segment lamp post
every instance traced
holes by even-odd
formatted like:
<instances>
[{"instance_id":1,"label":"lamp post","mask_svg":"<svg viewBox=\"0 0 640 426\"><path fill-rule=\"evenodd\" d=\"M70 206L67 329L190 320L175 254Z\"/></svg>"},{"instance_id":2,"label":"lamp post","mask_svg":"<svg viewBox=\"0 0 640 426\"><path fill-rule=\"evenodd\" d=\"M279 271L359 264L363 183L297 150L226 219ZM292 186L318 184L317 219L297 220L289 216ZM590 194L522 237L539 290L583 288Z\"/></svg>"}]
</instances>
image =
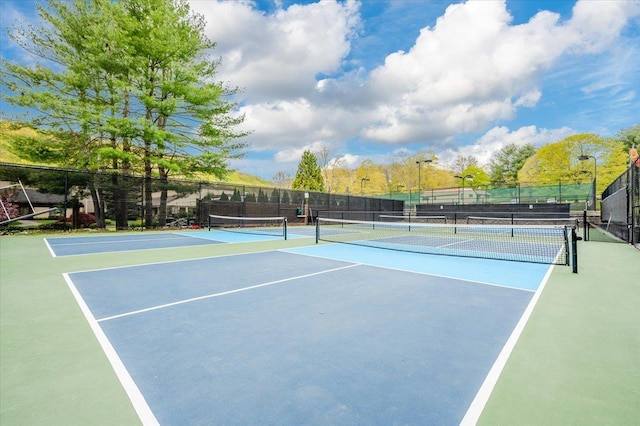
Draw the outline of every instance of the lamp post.
<instances>
[{"instance_id":1,"label":"lamp post","mask_svg":"<svg viewBox=\"0 0 640 426\"><path fill-rule=\"evenodd\" d=\"M422 203L421 202L421 193L422 195L421 188L421 163L430 163L434 160L430 159L426 159L428 160L420 160L415 162L418 166L418 204Z\"/></svg>"},{"instance_id":2,"label":"lamp post","mask_svg":"<svg viewBox=\"0 0 640 426\"><path fill-rule=\"evenodd\" d=\"M464 199L465 181L467 179L473 179L473 176L470 174L468 174L463 176L457 175L453 176L456 178L462 179L462 203L464 206Z\"/></svg>"},{"instance_id":3,"label":"lamp post","mask_svg":"<svg viewBox=\"0 0 640 426\"><path fill-rule=\"evenodd\" d=\"M590 171L586 170L582 170L578 173L586 175L588 174L589 176L589 182L592 182L593 178L593 173ZM587 207L591 204L592 200L588 200L587 203Z\"/></svg>"},{"instance_id":4,"label":"lamp post","mask_svg":"<svg viewBox=\"0 0 640 426\"><path fill-rule=\"evenodd\" d=\"M368 178L362 178L361 181L361 197L363 194L363 189L364 183L370 181L370 179Z\"/></svg>"},{"instance_id":5,"label":"lamp post","mask_svg":"<svg viewBox=\"0 0 640 426\"><path fill-rule=\"evenodd\" d=\"M593 159L594 163L594 168L592 184L592 194L593 206L593 210L597 210L596 199L597 201L596 195L596 191L597 169L597 162L596 157L590 155L586 155L582 154L577 158L581 161L585 161L591 159Z\"/></svg>"}]
</instances>

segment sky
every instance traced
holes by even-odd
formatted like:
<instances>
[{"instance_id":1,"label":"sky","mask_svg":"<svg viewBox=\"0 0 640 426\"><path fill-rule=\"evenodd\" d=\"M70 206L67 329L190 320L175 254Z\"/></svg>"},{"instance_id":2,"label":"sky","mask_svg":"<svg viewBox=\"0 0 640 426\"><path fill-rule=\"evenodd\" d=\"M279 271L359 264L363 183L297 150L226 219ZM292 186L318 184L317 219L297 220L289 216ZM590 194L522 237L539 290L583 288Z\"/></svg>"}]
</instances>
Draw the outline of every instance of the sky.
<instances>
[{"instance_id":1,"label":"sky","mask_svg":"<svg viewBox=\"0 0 640 426\"><path fill-rule=\"evenodd\" d=\"M206 17L206 35L218 44L211 55L222 60L217 72L219 80L242 89L234 99L245 119L241 129L253 132L244 140L248 145L244 158L231 162L233 169L271 180L279 171L294 176L304 150L326 151L339 165L355 168L366 159L380 164L422 151L434 153L443 166L452 165L456 156L475 156L481 165L487 165L493 155L508 144L541 146L577 133L594 133L606 137L640 123L640 0L506 0L449 1L439 0L332 0L310 1L278 0L235 1L190 0L192 10ZM1 57L21 61L23 52L3 34L16 22L38 23L34 0L0 0L2 11Z\"/></svg>"}]
</instances>

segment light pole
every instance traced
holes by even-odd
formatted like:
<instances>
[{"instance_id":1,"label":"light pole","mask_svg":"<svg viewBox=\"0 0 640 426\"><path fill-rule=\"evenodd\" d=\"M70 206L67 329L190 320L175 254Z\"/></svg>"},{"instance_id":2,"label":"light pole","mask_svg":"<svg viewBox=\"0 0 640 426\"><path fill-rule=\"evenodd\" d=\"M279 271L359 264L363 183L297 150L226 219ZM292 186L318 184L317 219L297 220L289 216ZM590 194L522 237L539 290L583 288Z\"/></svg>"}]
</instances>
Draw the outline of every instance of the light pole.
<instances>
[{"instance_id":1,"label":"light pole","mask_svg":"<svg viewBox=\"0 0 640 426\"><path fill-rule=\"evenodd\" d=\"M582 170L581 169L580 174L589 175L589 182L592 182L593 178L593 173L590 171L586 170ZM593 200L588 200L587 202L587 206L589 206L592 201Z\"/></svg>"},{"instance_id":2,"label":"light pole","mask_svg":"<svg viewBox=\"0 0 640 426\"><path fill-rule=\"evenodd\" d=\"M469 174L462 176L456 175L453 177L457 178L462 179L462 203L464 206L464 200L465 180L468 179L473 179L473 176L470 174Z\"/></svg>"},{"instance_id":3,"label":"light pole","mask_svg":"<svg viewBox=\"0 0 640 426\"><path fill-rule=\"evenodd\" d=\"M597 162L596 157L590 155L586 155L582 154L584 155L580 155L578 159L581 161L585 161L593 158L594 164L593 181L592 194L593 206L593 210L597 210L596 199L597 201L596 195L596 191L597 169Z\"/></svg>"},{"instance_id":4,"label":"light pole","mask_svg":"<svg viewBox=\"0 0 640 426\"><path fill-rule=\"evenodd\" d=\"M363 189L364 183L370 181L370 179L368 178L362 178L361 181L361 197L363 194Z\"/></svg>"},{"instance_id":5,"label":"light pole","mask_svg":"<svg viewBox=\"0 0 640 426\"><path fill-rule=\"evenodd\" d=\"M422 195L421 188L421 163L430 163L434 160L430 159L426 159L428 160L420 160L415 162L418 166L418 204L422 203L421 202L421 193Z\"/></svg>"}]
</instances>

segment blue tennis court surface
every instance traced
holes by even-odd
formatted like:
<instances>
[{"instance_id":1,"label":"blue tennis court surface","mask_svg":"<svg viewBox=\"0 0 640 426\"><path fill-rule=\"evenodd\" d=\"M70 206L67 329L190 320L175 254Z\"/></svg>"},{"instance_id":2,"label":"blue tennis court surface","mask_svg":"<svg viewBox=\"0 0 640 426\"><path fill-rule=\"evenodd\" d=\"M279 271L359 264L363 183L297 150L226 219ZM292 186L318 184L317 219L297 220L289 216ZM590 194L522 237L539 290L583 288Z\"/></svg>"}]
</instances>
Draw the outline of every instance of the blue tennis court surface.
<instances>
[{"instance_id":1,"label":"blue tennis court surface","mask_svg":"<svg viewBox=\"0 0 640 426\"><path fill-rule=\"evenodd\" d=\"M144 423L170 425L197 424L269 424L288 425L311 424L459 424L498 356L531 301L549 266L401 253L384 250L327 244L292 249L65 274L69 285L128 392Z\"/></svg>"},{"instance_id":2,"label":"blue tennis court surface","mask_svg":"<svg viewBox=\"0 0 640 426\"><path fill-rule=\"evenodd\" d=\"M186 232L154 232L143 234L125 234L100 236L64 237L45 238L45 241L53 257L63 256L139 250L174 248L225 243L230 243L264 241L271 241L284 238L273 236L234 232L216 231L190 231ZM292 238L298 238L302 236L292 235Z\"/></svg>"}]
</instances>

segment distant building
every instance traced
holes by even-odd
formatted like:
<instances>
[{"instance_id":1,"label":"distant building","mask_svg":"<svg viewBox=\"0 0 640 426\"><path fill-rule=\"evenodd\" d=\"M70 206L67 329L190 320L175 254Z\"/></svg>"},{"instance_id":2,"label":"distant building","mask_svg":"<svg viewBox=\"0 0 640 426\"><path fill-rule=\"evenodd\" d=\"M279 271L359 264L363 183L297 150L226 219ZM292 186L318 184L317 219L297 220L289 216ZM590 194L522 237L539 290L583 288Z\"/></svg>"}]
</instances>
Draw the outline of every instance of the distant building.
<instances>
[{"instance_id":1,"label":"distant building","mask_svg":"<svg viewBox=\"0 0 640 426\"><path fill-rule=\"evenodd\" d=\"M64 195L44 193L36 191L38 190L26 188L23 192L21 187L17 186L9 191L13 194L10 201L17 206L19 212L18 217L25 216L35 213L34 217L50 217L56 213L52 211L53 208L62 206L64 203ZM4 182L0 182L0 187L7 187L12 185L12 183ZM38 215L41 211L42 215Z\"/></svg>"},{"instance_id":2,"label":"distant building","mask_svg":"<svg viewBox=\"0 0 640 426\"><path fill-rule=\"evenodd\" d=\"M422 193L420 204L475 204L487 202L487 196L486 191L472 188L473 187L455 187L453 188L435 189L424 191Z\"/></svg>"}]
</instances>

